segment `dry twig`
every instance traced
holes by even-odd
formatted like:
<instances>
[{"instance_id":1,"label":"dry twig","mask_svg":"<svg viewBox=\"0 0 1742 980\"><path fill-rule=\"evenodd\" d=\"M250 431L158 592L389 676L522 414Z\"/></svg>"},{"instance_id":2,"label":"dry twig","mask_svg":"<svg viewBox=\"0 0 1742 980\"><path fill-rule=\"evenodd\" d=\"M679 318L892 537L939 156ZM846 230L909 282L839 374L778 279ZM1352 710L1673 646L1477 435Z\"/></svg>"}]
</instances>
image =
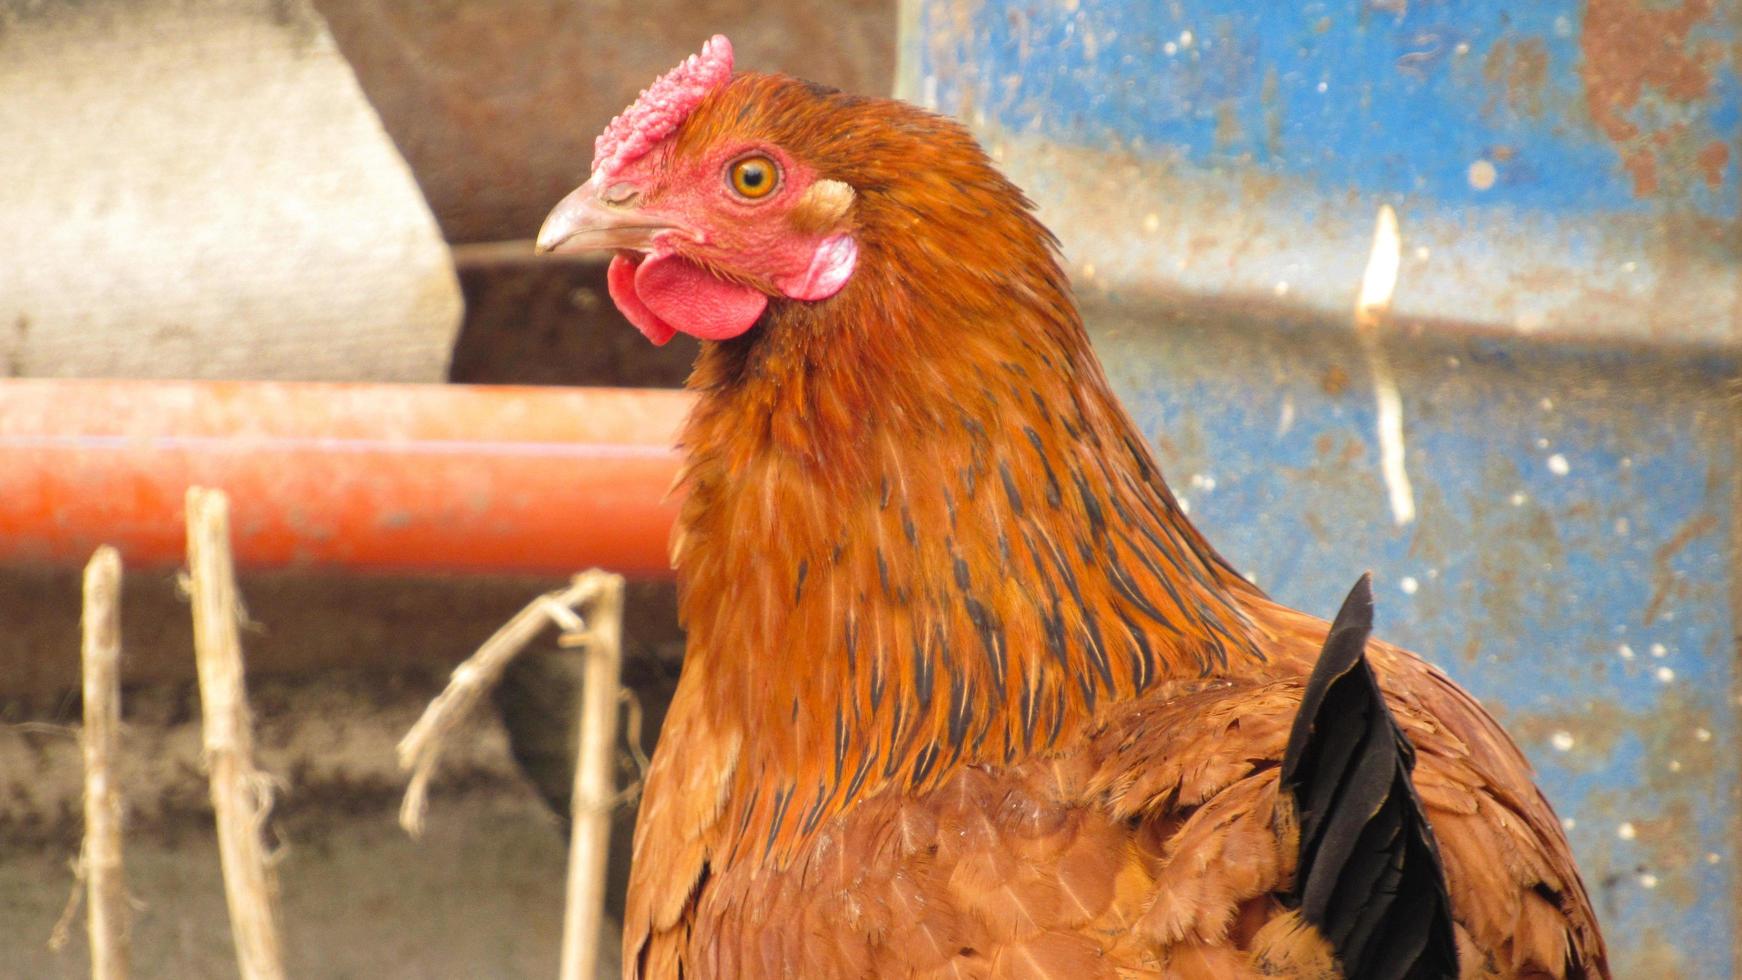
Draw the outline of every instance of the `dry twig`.
<instances>
[{"instance_id":1,"label":"dry twig","mask_svg":"<svg viewBox=\"0 0 1742 980\"><path fill-rule=\"evenodd\" d=\"M505 624L472 655L453 670L450 681L399 744L397 751L400 768L413 772L400 811L400 824L413 838L421 835L428 806L428 788L448 736L460 726L498 681L511 660L552 621L572 636L585 627L573 609L598 598L606 580L616 578L596 570L575 576L566 588L536 598Z\"/></svg>"},{"instance_id":2,"label":"dry twig","mask_svg":"<svg viewBox=\"0 0 1742 980\"><path fill-rule=\"evenodd\" d=\"M239 633L240 612L230 548L228 499L222 491L194 487L187 494L188 555L196 653L202 705L204 741L226 894L241 975L246 980L280 980L284 975L275 909L277 888L261 837L271 802L270 779L254 766L251 717L246 697Z\"/></svg>"},{"instance_id":3,"label":"dry twig","mask_svg":"<svg viewBox=\"0 0 1742 980\"><path fill-rule=\"evenodd\" d=\"M621 660L621 629L624 595L622 578L593 570L576 580L597 582L597 595L586 607L587 630L576 770L571 799L571 833L560 979L579 980L596 976L611 816L617 801L613 777Z\"/></svg>"},{"instance_id":4,"label":"dry twig","mask_svg":"<svg viewBox=\"0 0 1742 980\"><path fill-rule=\"evenodd\" d=\"M113 547L100 547L85 569L83 620L83 754L85 774L85 834L81 866L88 890L88 926L92 975L95 980L125 980L129 973L129 921L122 860L122 801L113 768L120 717L119 682L121 559Z\"/></svg>"},{"instance_id":5,"label":"dry twig","mask_svg":"<svg viewBox=\"0 0 1742 980\"><path fill-rule=\"evenodd\" d=\"M561 629L560 645L585 649L576 772L571 799L571 845L560 977L569 980L595 975L610 827L610 811L621 799L613 790L614 745L617 735L623 594L622 577L592 569L574 577L567 588L538 597L516 615L452 672L450 683L431 704L398 746L399 765L412 773L400 814L400 823L413 837L421 834L427 807L428 787L447 737L458 728L499 680L512 659L551 622Z\"/></svg>"}]
</instances>

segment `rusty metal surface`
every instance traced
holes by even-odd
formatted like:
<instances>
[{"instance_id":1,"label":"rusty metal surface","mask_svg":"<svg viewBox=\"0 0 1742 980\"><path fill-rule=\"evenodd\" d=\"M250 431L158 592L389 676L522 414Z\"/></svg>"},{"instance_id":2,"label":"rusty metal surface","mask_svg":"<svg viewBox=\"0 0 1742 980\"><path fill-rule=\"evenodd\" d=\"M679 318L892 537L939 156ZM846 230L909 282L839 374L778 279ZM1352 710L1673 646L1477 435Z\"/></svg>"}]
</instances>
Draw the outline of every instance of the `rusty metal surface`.
<instances>
[{"instance_id":1,"label":"rusty metal surface","mask_svg":"<svg viewBox=\"0 0 1742 980\"><path fill-rule=\"evenodd\" d=\"M1742 208L1742 86L1735 53L1742 48L1742 8L1709 0L1449 4L1403 0L1246 6L1210 0L1145 5L1089 0L1040 7L989 0L907 0L899 91L971 122L1063 237L1075 267L1125 289L1285 298L1320 313L1346 310L1362 265L1375 206L1391 202L1400 214L1407 255L1394 310L1453 330L1723 347L1737 339L1742 298L1736 216Z\"/></svg>"},{"instance_id":2,"label":"rusty metal surface","mask_svg":"<svg viewBox=\"0 0 1742 980\"><path fill-rule=\"evenodd\" d=\"M551 205L580 181L591 159L593 139L639 90L718 30L731 34L741 64L766 71L783 71L852 91L887 93L893 76L895 11L889 0L790 0L775 4L741 0L641 0L637 2L575 2L571 0L315 0L385 127L411 166L450 242L522 239L534 233Z\"/></svg>"},{"instance_id":3,"label":"rusty metal surface","mask_svg":"<svg viewBox=\"0 0 1742 980\"><path fill-rule=\"evenodd\" d=\"M1574 845L1623 977L1700 978L1737 975L1739 752L1736 658L1736 345L1742 312L1742 86L1737 75L1742 8L1709 0L1449 4L1432 0L1250 5L1198 0L1136 5L1086 0L1043 6L982 0L908 0L903 9L901 94L962 117L1037 202L1063 244L1103 361L1191 514L1232 561L1285 602L1328 615L1361 570L1376 572L1380 632L1439 663L1499 715L1533 761ZM1416 518L1395 524L1380 464L1374 382L1349 316L1381 202L1398 208L1403 238L1398 291L1383 346L1402 399L1402 463L1413 488Z\"/></svg>"},{"instance_id":4,"label":"rusty metal surface","mask_svg":"<svg viewBox=\"0 0 1742 980\"><path fill-rule=\"evenodd\" d=\"M1618 975L1698 978L1730 975L1738 780L1730 588L1735 474L1734 421L1725 386L1735 367L1727 359L1645 360L1620 351L1552 351L1514 341L1397 339L1390 349L1405 401L1407 462L1420 517L1401 529L1391 521L1378 461L1371 382L1359 345L1335 321L1181 299L1165 306L1093 303L1087 311L1112 382L1157 450L1165 472L1193 517L1230 559L1276 597L1326 615L1360 571L1375 571L1380 632L1435 661L1480 697L1520 742L1567 828L1616 955Z\"/></svg>"}]
</instances>

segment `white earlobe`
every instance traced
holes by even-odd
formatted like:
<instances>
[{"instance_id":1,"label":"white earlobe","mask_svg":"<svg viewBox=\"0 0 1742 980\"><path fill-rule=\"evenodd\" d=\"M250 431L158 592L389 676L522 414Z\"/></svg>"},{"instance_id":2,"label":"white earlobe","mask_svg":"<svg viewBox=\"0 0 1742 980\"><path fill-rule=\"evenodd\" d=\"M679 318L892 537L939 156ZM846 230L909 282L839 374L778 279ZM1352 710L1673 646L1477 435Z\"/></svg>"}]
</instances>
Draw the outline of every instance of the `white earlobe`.
<instances>
[{"instance_id":1,"label":"white earlobe","mask_svg":"<svg viewBox=\"0 0 1742 980\"><path fill-rule=\"evenodd\" d=\"M809 301L827 299L839 291L852 275L857 261L858 247L854 238L847 234L838 234L824 239L818 244L806 269L798 276L782 281L777 284L788 298Z\"/></svg>"}]
</instances>

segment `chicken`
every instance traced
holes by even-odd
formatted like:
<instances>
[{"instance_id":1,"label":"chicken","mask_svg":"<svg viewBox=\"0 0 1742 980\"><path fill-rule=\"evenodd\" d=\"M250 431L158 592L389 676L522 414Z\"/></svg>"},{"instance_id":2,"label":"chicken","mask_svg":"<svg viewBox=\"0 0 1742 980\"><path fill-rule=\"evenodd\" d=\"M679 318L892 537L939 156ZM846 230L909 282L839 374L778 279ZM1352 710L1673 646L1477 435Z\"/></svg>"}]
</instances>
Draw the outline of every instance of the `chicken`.
<instances>
[{"instance_id":1,"label":"chicken","mask_svg":"<svg viewBox=\"0 0 1742 980\"><path fill-rule=\"evenodd\" d=\"M684 331L705 340L689 383L700 398L683 434L685 498L673 545L689 649L641 802L623 933L626 977L1527 977L1607 977L1604 944L1559 824L1516 747L1471 696L1415 655L1367 637L1371 601L1359 585L1337 626L1277 604L1231 569L1186 518L1093 355L1050 234L960 125L895 101L854 96L783 76L733 72L730 44L719 36L649 89L599 137L590 178L553 210L538 238L543 251L614 250L607 279L615 305L656 344Z\"/></svg>"}]
</instances>

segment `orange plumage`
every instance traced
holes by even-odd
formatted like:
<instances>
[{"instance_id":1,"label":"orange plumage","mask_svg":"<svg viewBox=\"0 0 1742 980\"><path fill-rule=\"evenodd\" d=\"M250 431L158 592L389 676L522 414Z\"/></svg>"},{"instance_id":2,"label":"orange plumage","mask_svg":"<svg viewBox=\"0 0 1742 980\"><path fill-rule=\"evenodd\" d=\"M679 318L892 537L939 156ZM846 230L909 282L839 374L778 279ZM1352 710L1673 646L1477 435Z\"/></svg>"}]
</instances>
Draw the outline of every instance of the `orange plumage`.
<instances>
[{"instance_id":1,"label":"orange plumage","mask_svg":"<svg viewBox=\"0 0 1742 980\"><path fill-rule=\"evenodd\" d=\"M1341 975L1328 943L1287 907L1299 842L1277 768L1327 624L1274 603L1228 567L1182 514L1143 441L1104 383L1047 231L959 125L897 102L847 96L783 77L743 74L708 94L653 157L637 206L658 211L663 173L746 146L775 147L817 178L851 188L844 208L801 202L779 219L797 233L852 235L858 264L839 293L821 302L790 300L726 252L671 245L725 280L764 290L768 308L744 334L704 345L689 386L701 396L683 437L687 494L674 550L689 645L682 677L644 788L624 929L626 977L1208 977ZM1394 717L1417 751L1414 784L1440 844L1463 976L1607 976L1602 940L1558 824L1518 750L1474 700L1413 654L1375 642L1369 653Z\"/></svg>"}]
</instances>

